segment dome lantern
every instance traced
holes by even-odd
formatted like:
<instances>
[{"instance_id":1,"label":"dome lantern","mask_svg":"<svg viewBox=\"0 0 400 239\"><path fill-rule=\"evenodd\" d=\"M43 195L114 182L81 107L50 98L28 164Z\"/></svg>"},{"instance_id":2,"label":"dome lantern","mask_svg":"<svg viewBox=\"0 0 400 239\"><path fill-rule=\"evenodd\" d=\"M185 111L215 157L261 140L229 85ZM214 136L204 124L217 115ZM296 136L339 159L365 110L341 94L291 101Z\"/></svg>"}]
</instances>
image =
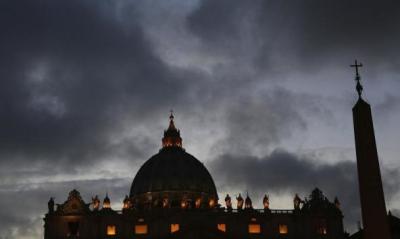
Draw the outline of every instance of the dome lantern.
<instances>
[{"instance_id":1,"label":"dome lantern","mask_svg":"<svg viewBox=\"0 0 400 239\"><path fill-rule=\"evenodd\" d=\"M180 136L180 131L175 127L174 120L173 112L171 109L171 113L169 117L170 120L168 129L164 131L164 136L162 139L162 146L163 148L170 147L182 147L182 139Z\"/></svg>"}]
</instances>

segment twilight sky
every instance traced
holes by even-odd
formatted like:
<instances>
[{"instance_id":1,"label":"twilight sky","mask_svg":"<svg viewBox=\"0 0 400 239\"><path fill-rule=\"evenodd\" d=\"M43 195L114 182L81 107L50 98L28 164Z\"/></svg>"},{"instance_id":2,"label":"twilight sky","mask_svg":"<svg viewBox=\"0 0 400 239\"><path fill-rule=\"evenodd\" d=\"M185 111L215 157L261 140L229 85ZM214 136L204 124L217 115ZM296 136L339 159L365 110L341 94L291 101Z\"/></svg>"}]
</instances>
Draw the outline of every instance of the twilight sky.
<instances>
[{"instance_id":1,"label":"twilight sky","mask_svg":"<svg viewBox=\"0 0 400 239\"><path fill-rule=\"evenodd\" d=\"M400 111L400 24L400 1L346 0L306 0L289 2L274 0L186 0L101 1L78 0L2 0L0 4L0 189L0 238L43 238L43 217L47 209L47 201L52 195L58 204L65 201L70 190L77 188L87 202L96 193L102 198L108 190L114 208L118 209L139 167L160 148L163 129L167 127L169 110L174 108L176 125L180 128L185 149L205 164L212 174L221 199L228 193L234 195L248 191L254 203L260 207L263 194L269 193L272 208L293 208L292 199L296 192L302 197L308 196L313 188L318 187L332 200L337 195L343 207L345 228L352 233L360 218L351 109L356 100L354 72L349 66L357 57L364 65L361 71L365 99L372 105L378 148L388 208L400 217L400 163L399 159Z\"/></svg>"}]
</instances>

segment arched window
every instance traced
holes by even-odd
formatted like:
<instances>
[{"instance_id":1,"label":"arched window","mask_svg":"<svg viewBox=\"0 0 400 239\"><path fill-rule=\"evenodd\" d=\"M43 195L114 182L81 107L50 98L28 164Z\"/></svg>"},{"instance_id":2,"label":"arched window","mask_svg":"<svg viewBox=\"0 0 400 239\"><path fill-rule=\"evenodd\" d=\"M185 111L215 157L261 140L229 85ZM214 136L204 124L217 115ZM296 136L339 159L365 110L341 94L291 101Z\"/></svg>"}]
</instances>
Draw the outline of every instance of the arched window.
<instances>
[{"instance_id":1,"label":"arched window","mask_svg":"<svg viewBox=\"0 0 400 239\"><path fill-rule=\"evenodd\" d=\"M288 234L288 226L285 224L279 224L279 234Z\"/></svg>"},{"instance_id":2,"label":"arched window","mask_svg":"<svg viewBox=\"0 0 400 239\"><path fill-rule=\"evenodd\" d=\"M319 219L318 221L317 219L316 226L316 233L322 235L326 235L327 233L327 224L325 219Z\"/></svg>"}]
</instances>

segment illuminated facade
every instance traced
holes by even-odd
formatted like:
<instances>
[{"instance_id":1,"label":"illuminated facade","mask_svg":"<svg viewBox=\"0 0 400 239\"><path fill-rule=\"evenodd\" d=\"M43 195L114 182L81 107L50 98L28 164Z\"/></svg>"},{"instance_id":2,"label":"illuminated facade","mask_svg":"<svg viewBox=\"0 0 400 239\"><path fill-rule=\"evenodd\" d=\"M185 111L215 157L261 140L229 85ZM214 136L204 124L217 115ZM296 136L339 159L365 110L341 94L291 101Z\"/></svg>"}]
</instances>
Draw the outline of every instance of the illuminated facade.
<instances>
[{"instance_id":1,"label":"illuminated facade","mask_svg":"<svg viewBox=\"0 0 400 239\"><path fill-rule=\"evenodd\" d=\"M83 200L77 190L72 190L67 200L55 208L55 201L51 198L48 204L49 210L44 219L45 223L45 239L82 238L86 239L111 238L191 238L211 239L226 238L264 238L311 239L315 238L338 239L345 238L342 221L343 217L338 200L329 201L319 189L314 189L309 197L302 199L296 194L293 201L294 209L278 210L270 209L269 199L267 195L262 200L263 209L254 209L250 198L247 194L245 199L240 195L233 201L230 196L226 195L223 205L219 204L217 191L211 176L203 164L183 149L179 130L174 126L174 119L171 114L169 127L164 133L161 150L143 164L135 176L129 194L123 201L121 210L114 210L110 199L107 195L102 204L96 195L89 204Z\"/></svg>"}]
</instances>

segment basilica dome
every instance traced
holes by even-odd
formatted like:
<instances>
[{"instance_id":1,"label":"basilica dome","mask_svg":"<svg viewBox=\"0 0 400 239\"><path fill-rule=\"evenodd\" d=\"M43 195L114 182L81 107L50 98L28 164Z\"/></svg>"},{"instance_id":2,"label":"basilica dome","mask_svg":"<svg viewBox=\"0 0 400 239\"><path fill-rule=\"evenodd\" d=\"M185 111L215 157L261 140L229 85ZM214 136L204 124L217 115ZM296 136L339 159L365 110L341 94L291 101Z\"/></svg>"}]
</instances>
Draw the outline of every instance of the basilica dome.
<instances>
[{"instance_id":1,"label":"basilica dome","mask_svg":"<svg viewBox=\"0 0 400 239\"><path fill-rule=\"evenodd\" d=\"M130 192L130 197L137 206L146 208L161 207L215 207L218 198L216 188L213 180L210 174L204 165L193 156L185 151L182 147L182 141L179 130L177 130L174 124L173 116L171 113L169 127L164 133L162 141L162 149L143 164L136 175L133 181Z\"/></svg>"}]
</instances>

